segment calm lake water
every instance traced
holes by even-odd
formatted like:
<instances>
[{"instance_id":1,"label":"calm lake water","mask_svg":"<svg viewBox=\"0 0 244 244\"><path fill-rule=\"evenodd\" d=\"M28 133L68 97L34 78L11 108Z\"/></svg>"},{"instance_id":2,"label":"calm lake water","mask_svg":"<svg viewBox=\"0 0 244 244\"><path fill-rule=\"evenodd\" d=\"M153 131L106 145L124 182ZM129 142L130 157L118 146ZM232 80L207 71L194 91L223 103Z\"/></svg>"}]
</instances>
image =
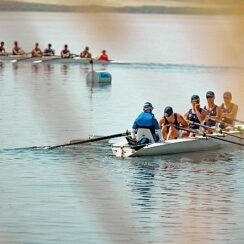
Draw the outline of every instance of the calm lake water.
<instances>
[{"instance_id":1,"label":"calm lake water","mask_svg":"<svg viewBox=\"0 0 244 244\"><path fill-rule=\"evenodd\" d=\"M11 50L13 41L17 39L25 50L30 51L37 40L43 49L51 41L57 53L66 42L73 53L78 53L88 44L94 57L103 49L107 49L111 59L131 62L131 64L95 65L96 70L104 69L112 74L112 84L92 84L85 82L90 65L22 62L13 64L9 62L0 63L0 132L1 136L0 159L0 243L185 243L243 243L244 239L244 169L243 150L233 147L222 151L204 152L170 156L123 159L115 158L108 143L96 143L79 147L50 150L40 149L33 149L29 147L61 144L74 139L87 138L89 134L106 135L123 132L131 127L132 122L141 110L144 102L149 101L153 103L156 117L160 117L165 106L170 105L178 112L183 113L190 108L190 95L197 93L201 98L201 104L205 105L205 93L209 90L215 91L217 104L221 104L223 91L230 90L233 94L233 100L239 104L239 119L244 120L244 84L244 44L243 32L238 30L244 23L244 17L150 15L108 14L90 15L51 13L0 13L1 40L5 41L7 50Z\"/></svg>"}]
</instances>

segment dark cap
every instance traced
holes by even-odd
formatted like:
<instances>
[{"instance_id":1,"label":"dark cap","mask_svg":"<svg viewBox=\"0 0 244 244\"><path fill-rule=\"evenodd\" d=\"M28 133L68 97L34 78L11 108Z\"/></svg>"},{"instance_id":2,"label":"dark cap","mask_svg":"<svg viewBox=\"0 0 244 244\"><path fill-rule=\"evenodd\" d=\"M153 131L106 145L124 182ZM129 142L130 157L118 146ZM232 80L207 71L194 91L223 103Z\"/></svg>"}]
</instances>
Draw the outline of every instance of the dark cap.
<instances>
[{"instance_id":1,"label":"dark cap","mask_svg":"<svg viewBox=\"0 0 244 244\"><path fill-rule=\"evenodd\" d=\"M192 95L191 97L191 101L196 100L200 100L200 97L197 95Z\"/></svg>"},{"instance_id":2,"label":"dark cap","mask_svg":"<svg viewBox=\"0 0 244 244\"><path fill-rule=\"evenodd\" d=\"M143 107L143 109L148 108L154 109L152 108L154 108L152 104L150 102L146 102Z\"/></svg>"},{"instance_id":3,"label":"dark cap","mask_svg":"<svg viewBox=\"0 0 244 244\"><path fill-rule=\"evenodd\" d=\"M165 106L164 112L164 116L168 117L168 116L172 115L173 111L173 108L169 106L167 106L166 108Z\"/></svg>"},{"instance_id":4,"label":"dark cap","mask_svg":"<svg viewBox=\"0 0 244 244\"><path fill-rule=\"evenodd\" d=\"M214 97L215 95L216 94L212 91L208 91L206 94L206 97Z\"/></svg>"}]
</instances>

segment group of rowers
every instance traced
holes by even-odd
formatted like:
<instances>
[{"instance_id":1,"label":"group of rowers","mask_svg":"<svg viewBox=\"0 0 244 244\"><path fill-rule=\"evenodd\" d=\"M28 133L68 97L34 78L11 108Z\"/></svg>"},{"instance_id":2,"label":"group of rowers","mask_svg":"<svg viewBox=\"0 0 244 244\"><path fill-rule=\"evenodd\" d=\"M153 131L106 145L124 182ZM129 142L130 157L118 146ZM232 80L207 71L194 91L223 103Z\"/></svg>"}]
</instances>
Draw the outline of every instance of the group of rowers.
<instances>
[{"instance_id":1,"label":"group of rowers","mask_svg":"<svg viewBox=\"0 0 244 244\"><path fill-rule=\"evenodd\" d=\"M216 127L227 130L234 124L238 109L238 106L232 102L232 94L228 91L224 92L223 97L223 103L219 106L215 104L215 94L213 91L209 91L206 93L207 105L202 108L200 105L200 97L197 95L191 95L191 107L183 116L178 113L174 113L173 108L170 106L165 107L163 116L158 120L157 120L152 112L153 108L152 104L148 102L144 104L143 108L143 112L136 118L132 127L132 131L131 136L133 140L135 140L137 131L140 128L148 128L152 133L155 142L161 142L165 140L175 139L179 137L180 128L183 132L181 136L189 137L187 136L194 136L198 133L200 129L207 130L207 133L212 133L216 128Z\"/></svg>"},{"instance_id":2,"label":"group of rowers","mask_svg":"<svg viewBox=\"0 0 244 244\"><path fill-rule=\"evenodd\" d=\"M31 52L31 57L36 57L51 56L55 56L55 51L52 47L52 43L49 43L47 47L44 51L39 47L39 43L35 43L35 45L32 51ZM85 48L79 55L72 54L68 48L68 44L65 44L63 49L61 50L60 55L61 58L70 58L79 56L81 58L92 58L92 55L89 50L89 48L87 45ZM17 55L27 55L30 53L26 53L19 45L17 41L14 41L14 45L12 49L12 53L10 53L6 52L3 41L1 41L0 46L0 56ZM109 59L108 54L107 55L106 50L102 50L101 54L96 57L97 60L106 61L110 60Z\"/></svg>"}]
</instances>

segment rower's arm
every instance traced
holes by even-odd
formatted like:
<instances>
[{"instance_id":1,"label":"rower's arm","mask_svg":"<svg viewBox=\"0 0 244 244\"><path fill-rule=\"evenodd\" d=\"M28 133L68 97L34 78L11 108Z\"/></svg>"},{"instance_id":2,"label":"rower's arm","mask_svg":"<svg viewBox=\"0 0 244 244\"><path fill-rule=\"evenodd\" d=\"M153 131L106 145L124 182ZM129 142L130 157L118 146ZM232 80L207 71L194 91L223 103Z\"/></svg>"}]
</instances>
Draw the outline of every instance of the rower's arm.
<instances>
[{"instance_id":1,"label":"rower's arm","mask_svg":"<svg viewBox=\"0 0 244 244\"><path fill-rule=\"evenodd\" d=\"M196 110L196 114L200 122L202 123L205 119L207 115L206 111L203 109L202 109L200 113L200 110Z\"/></svg>"},{"instance_id":2,"label":"rower's arm","mask_svg":"<svg viewBox=\"0 0 244 244\"><path fill-rule=\"evenodd\" d=\"M186 121L188 120L189 111L188 111L183 115L185 116L183 116Z\"/></svg>"},{"instance_id":3,"label":"rower's arm","mask_svg":"<svg viewBox=\"0 0 244 244\"><path fill-rule=\"evenodd\" d=\"M221 118L222 112L220 107L218 106L217 105L216 112L216 116L212 116L213 118L217 120L221 120Z\"/></svg>"},{"instance_id":4,"label":"rower's arm","mask_svg":"<svg viewBox=\"0 0 244 244\"><path fill-rule=\"evenodd\" d=\"M180 124L184 127L188 127L188 123L184 118L182 115L178 114L178 120Z\"/></svg>"},{"instance_id":5,"label":"rower's arm","mask_svg":"<svg viewBox=\"0 0 244 244\"><path fill-rule=\"evenodd\" d=\"M235 119L238 111L238 106L234 104L232 111L229 113L222 113L222 118L224 118Z\"/></svg>"},{"instance_id":6,"label":"rower's arm","mask_svg":"<svg viewBox=\"0 0 244 244\"><path fill-rule=\"evenodd\" d=\"M164 117L161 117L158 122L159 123L159 127L160 125L162 128L162 126L165 122Z\"/></svg>"}]
</instances>

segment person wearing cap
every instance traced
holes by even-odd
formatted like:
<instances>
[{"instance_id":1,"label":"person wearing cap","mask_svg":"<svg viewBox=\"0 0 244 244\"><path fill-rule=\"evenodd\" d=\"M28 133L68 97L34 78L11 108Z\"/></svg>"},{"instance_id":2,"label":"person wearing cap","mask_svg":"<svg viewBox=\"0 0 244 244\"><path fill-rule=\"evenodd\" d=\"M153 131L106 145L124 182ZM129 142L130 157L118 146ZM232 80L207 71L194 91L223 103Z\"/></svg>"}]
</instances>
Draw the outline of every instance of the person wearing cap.
<instances>
[{"instance_id":1,"label":"person wearing cap","mask_svg":"<svg viewBox=\"0 0 244 244\"><path fill-rule=\"evenodd\" d=\"M101 54L99 54L101 55L97 57L97 60L106 61L110 60L109 59L108 54L107 56L106 50L102 50Z\"/></svg>"},{"instance_id":2,"label":"person wearing cap","mask_svg":"<svg viewBox=\"0 0 244 244\"><path fill-rule=\"evenodd\" d=\"M36 42L35 45L34 49L32 51L32 57L42 57L43 56L43 52L42 51L39 47L39 43Z\"/></svg>"},{"instance_id":3,"label":"person wearing cap","mask_svg":"<svg viewBox=\"0 0 244 244\"><path fill-rule=\"evenodd\" d=\"M228 124L232 126L233 124L234 126L234 121L236 117L238 110L238 105L232 102L232 96L231 92L227 91L223 93L223 97L224 101L220 106L222 114L221 119L221 120L225 123L221 124L221 128L225 128L229 125Z\"/></svg>"},{"instance_id":4,"label":"person wearing cap","mask_svg":"<svg viewBox=\"0 0 244 244\"><path fill-rule=\"evenodd\" d=\"M3 40L0 44L0 56L8 56L8 54L5 49Z\"/></svg>"},{"instance_id":5,"label":"person wearing cap","mask_svg":"<svg viewBox=\"0 0 244 244\"><path fill-rule=\"evenodd\" d=\"M50 43L49 42L48 46L44 51L43 55L46 56L54 56L55 55L55 51L56 50L52 49L52 44Z\"/></svg>"},{"instance_id":6,"label":"person wearing cap","mask_svg":"<svg viewBox=\"0 0 244 244\"><path fill-rule=\"evenodd\" d=\"M200 107L200 97L197 95L192 95L191 98L191 102L192 108L187 111L184 115L184 119L187 121L189 121L189 128L192 130L197 130L201 127L197 124L200 124L203 122L207 114L206 113L204 109ZM184 136L193 136L193 133L185 132L184 131ZM198 123L196 124L194 124L194 123ZM192 123L190 122L194 122Z\"/></svg>"},{"instance_id":7,"label":"person wearing cap","mask_svg":"<svg viewBox=\"0 0 244 244\"><path fill-rule=\"evenodd\" d=\"M89 48L87 45L84 50L80 53L80 58L92 58L92 56L90 52L89 53Z\"/></svg>"},{"instance_id":8,"label":"person wearing cap","mask_svg":"<svg viewBox=\"0 0 244 244\"><path fill-rule=\"evenodd\" d=\"M217 125L216 123L221 120L221 108L215 104L214 99L215 101L215 93L212 91L208 91L206 94L207 104L204 108L206 112L205 122L204 123L206 126L213 127Z\"/></svg>"},{"instance_id":9,"label":"person wearing cap","mask_svg":"<svg viewBox=\"0 0 244 244\"><path fill-rule=\"evenodd\" d=\"M136 140L136 133L139 128L146 128L150 129L150 130L155 141L155 142L159 141L163 141L161 130L157 120L152 112L153 108L154 109L151 103L150 102L146 102L143 107L143 112L141 112L134 122L132 127L132 131L131 133L132 139Z\"/></svg>"},{"instance_id":10,"label":"person wearing cap","mask_svg":"<svg viewBox=\"0 0 244 244\"><path fill-rule=\"evenodd\" d=\"M66 43L64 46L64 49L62 49L60 54L61 56L61 58L70 58L71 56L70 49L69 51L68 46Z\"/></svg>"},{"instance_id":11,"label":"person wearing cap","mask_svg":"<svg viewBox=\"0 0 244 244\"><path fill-rule=\"evenodd\" d=\"M179 135L179 126L182 127L186 128L188 127L188 123L187 122L182 115L173 112L173 108L171 106L167 106L164 110L164 114L159 120L159 125L162 126L162 131L163 137L165 140L176 139Z\"/></svg>"}]
</instances>

